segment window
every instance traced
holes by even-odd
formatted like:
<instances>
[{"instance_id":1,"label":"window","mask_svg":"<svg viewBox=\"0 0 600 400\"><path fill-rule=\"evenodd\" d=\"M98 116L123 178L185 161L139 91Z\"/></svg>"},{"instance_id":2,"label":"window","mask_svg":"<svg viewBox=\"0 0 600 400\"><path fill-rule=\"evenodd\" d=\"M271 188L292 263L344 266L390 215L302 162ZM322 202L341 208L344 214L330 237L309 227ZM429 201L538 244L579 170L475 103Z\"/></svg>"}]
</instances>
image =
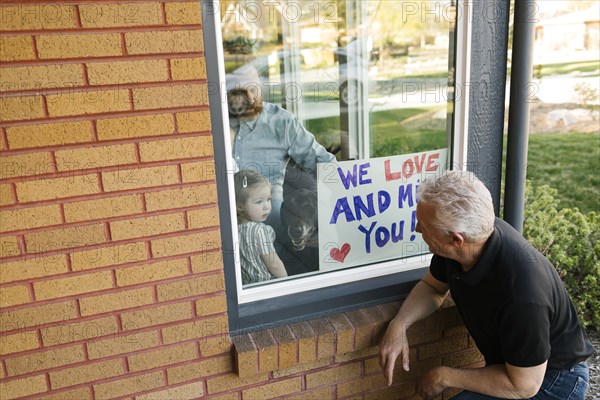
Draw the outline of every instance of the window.
<instances>
[{"instance_id":1,"label":"window","mask_svg":"<svg viewBox=\"0 0 600 400\"><path fill-rule=\"evenodd\" d=\"M464 41L466 21L456 29L460 9L453 0L416 2L375 0L299 1L247 1L203 1L205 44L217 167L222 231L230 309L235 308L232 330L300 318L308 312L322 313L406 294L428 265L430 253L415 230L416 189L421 179L442 170L462 157L460 133L465 119L454 76L465 76L464 60L456 61L455 40ZM250 219L250 203L236 202L234 171L257 171L271 182L272 208ZM264 253L281 260L288 276L277 277ZM246 176L238 182L237 192L254 188ZM272 272L265 278L256 277L258 268ZM261 197L257 188L250 200ZM313 308L324 299L328 304ZM258 263L254 272L243 275ZM259 225L271 226L265 232Z\"/></svg>"}]
</instances>

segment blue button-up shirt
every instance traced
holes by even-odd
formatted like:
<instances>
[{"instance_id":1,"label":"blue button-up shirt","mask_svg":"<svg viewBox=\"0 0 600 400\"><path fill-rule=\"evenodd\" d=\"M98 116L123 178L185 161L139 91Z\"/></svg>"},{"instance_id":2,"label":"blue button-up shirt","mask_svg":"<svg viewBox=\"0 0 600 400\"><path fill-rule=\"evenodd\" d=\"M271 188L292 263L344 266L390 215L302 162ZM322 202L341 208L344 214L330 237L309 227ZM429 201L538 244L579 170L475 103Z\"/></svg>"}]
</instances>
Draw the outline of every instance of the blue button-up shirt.
<instances>
[{"instance_id":1,"label":"blue button-up shirt","mask_svg":"<svg viewBox=\"0 0 600 400\"><path fill-rule=\"evenodd\" d=\"M314 135L307 131L293 114L279 106L268 102L263 102L263 109L256 120L249 122L230 117L230 126L236 133L233 145L233 157L239 169L253 169L269 179L272 185L272 211L268 221L275 226L279 226L279 212L283 198L283 184L286 167L291 157L303 170L315 173L317 163L335 161L335 157L316 141Z\"/></svg>"}]
</instances>

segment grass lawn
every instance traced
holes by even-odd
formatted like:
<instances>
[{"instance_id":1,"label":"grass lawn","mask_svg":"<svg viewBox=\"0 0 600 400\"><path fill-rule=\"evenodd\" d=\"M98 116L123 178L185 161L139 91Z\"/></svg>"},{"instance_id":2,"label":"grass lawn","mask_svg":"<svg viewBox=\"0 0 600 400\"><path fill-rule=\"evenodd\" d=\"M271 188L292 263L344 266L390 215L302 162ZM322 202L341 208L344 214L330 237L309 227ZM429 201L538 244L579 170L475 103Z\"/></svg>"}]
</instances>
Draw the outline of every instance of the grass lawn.
<instances>
[{"instance_id":1,"label":"grass lawn","mask_svg":"<svg viewBox=\"0 0 600 400\"><path fill-rule=\"evenodd\" d=\"M419 114L431 111L427 108L405 108L394 110L374 112L370 114L372 156L376 157L417 152L447 147L445 130L425 129L419 130L411 129L401 126L400 122ZM306 128L316 136L319 142L325 145L331 143L332 139L328 132L339 133L340 129L340 116L309 120L305 121Z\"/></svg>"},{"instance_id":2,"label":"grass lawn","mask_svg":"<svg viewBox=\"0 0 600 400\"><path fill-rule=\"evenodd\" d=\"M372 136L373 157L376 157L425 151L447 147L446 135L444 130L426 129L417 130L404 127L399 124L400 121L420 113L431 111L431 109L421 108L408 108L395 111L391 110L372 113L370 119L372 128L377 134Z\"/></svg>"},{"instance_id":3,"label":"grass lawn","mask_svg":"<svg viewBox=\"0 0 600 400\"><path fill-rule=\"evenodd\" d=\"M554 133L552 134L533 134L529 135L527 178L536 186L546 184L558 190L557 197L560 201L560 208L579 208L581 212L600 211L600 134L586 133Z\"/></svg>"},{"instance_id":4,"label":"grass lawn","mask_svg":"<svg viewBox=\"0 0 600 400\"><path fill-rule=\"evenodd\" d=\"M557 197L560 201L560 208L579 208L581 212L600 211L600 134L580 133L553 133L551 134L531 134L529 137L527 178L536 186L546 184L558 190ZM373 157L416 152L446 147L446 137L443 130L415 130L402 127L399 122L405 119L430 110L421 108L408 108L397 110L375 112L370 115L372 131ZM339 138L339 116L306 121L306 126L309 131L314 132L320 142L327 145ZM506 138L503 149L506 150Z\"/></svg>"},{"instance_id":5,"label":"grass lawn","mask_svg":"<svg viewBox=\"0 0 600 400\"><path fill-rule=\"evenodd\" d=\"M570 74L574 72L587 73L596 72L600 71L600 60L591 60L593 61L571 62L552 64L541 64L541 73L542 77L546 76L559 75L565 75ZM534 75L537 73L538 65L534 65Z\"/></svg>"}]
</instances>

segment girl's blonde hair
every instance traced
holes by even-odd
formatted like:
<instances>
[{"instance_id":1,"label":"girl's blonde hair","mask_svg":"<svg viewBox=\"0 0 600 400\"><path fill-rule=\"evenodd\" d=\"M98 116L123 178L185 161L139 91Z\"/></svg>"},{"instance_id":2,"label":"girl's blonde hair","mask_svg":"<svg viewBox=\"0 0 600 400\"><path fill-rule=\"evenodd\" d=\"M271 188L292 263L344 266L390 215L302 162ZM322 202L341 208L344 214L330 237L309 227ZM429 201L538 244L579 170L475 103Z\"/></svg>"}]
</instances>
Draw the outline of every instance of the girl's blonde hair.
<instances>
[{"instance_id":1,"label":"girl's blonde hair","mask_svg":"<svg viewBox=\"0 0 600 400\"><path fill-rule=\"evenodd\" d=\"M248 169L244 169L234 174L234 184L236 203L237 205L241 205L247 200L248 196L249 189L262 184L272 187L267 178L257 172L253 170Z\"/></svg>"}]
</instances>

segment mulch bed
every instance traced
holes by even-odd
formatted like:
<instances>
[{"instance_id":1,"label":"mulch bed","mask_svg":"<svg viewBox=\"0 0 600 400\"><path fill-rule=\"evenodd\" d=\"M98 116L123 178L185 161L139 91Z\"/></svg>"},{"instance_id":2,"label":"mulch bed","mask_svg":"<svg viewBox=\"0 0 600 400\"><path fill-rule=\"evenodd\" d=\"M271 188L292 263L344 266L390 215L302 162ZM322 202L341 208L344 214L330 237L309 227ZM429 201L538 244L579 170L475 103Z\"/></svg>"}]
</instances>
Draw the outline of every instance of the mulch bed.
<instances>
[{"instance_id":1,"label":"mulch bed","mask_svg":"<svg viewBox=\"0 0 600 400\"><path fill-rule=\"evenodd\" d=\"M591 340L596 350L596 351L587 361L589 365L590 371L590 386L586 396L586 400L600 400L600 332L588 332Z\"/></svg>"}]
</instances>

